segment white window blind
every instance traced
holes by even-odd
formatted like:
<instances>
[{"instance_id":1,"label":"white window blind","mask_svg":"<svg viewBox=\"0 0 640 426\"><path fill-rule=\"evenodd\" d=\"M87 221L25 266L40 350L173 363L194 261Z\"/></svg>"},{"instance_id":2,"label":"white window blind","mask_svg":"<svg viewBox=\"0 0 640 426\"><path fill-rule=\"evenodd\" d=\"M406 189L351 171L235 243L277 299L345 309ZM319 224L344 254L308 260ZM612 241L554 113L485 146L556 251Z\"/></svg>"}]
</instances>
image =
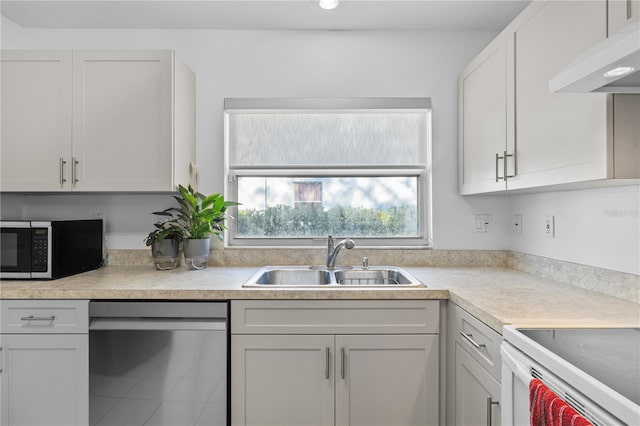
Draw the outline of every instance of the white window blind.
<instances>
[{"instance_id":1,"label":"white window blind","mask_svg":"<svg viewBox=\"0 0 640 426\"><path fill-rule=\"evenodd\" d=\"M429 245L430 131L431 101L427 98L350 98L346 99L225 99L225 165L228 176L227 198L241 202L227 236L227 245L315 245L318 238L331 234L335 236L359 236L361 245L382 246ZM315 188L314 202L299 199L300 181L325 182ZM313 207L313 211L304 210Z\"/></svg>"}]
</instances>

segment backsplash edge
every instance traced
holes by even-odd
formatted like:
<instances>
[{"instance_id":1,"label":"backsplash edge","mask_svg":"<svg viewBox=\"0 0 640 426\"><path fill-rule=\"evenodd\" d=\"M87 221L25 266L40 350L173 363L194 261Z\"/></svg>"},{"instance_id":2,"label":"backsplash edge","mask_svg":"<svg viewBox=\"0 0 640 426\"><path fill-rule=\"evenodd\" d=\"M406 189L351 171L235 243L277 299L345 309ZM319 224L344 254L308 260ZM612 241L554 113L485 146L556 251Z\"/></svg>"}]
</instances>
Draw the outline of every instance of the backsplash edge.
<instances>
[{"instance_id":1,"label":"backsplash edge","mask_svg":"<svg viewBox=\"0 0 640 426\"><path fill-rule=\"evenodd\" d=\"M507 250L435 250L397 249L391 250L359 249L355 250L342 250L337 264L348 265L360 265L363 257L367 257L371 266L389 265L427 267L505 267L507 260ZM216 249L211 251L209 256L208 265L214 267L259 267L267 265L321 265L326 262L325 253L320 250L276 249L250 249L234 250ZM108 265L120 266L153 265L151 251L142 249L108 249Z\"/></svg>"},{"instance_id":2,"label":"backsplash edge","mask_svg":"<svg viewBox=\"0 0 640 426\"><path fill-rule=\"evenodd\" d=\"M578 287L640 304L640 276L632 274L581 264L514 251L508 251L507 258L507 267L509 268Z\"/></svg>"}]
</instances>

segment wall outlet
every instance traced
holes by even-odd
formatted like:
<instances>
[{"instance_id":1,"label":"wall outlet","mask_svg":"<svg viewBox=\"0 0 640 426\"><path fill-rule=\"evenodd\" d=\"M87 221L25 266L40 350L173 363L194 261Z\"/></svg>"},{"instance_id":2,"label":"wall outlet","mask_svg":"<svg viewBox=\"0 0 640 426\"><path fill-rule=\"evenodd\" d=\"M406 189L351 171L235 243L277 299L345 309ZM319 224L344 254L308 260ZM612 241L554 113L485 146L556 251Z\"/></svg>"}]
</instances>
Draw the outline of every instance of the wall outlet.
<instances>
[{"instance_id":1,"label":"wall outlet","mask_svg":"<svg viewBox=\"0 0 640 426\"><path fill-rule=\"evenodd\" d=\"M554 238L555 236L555 217L552 215L545 215L544 220L544 232L545 238Z\"/></svg>"},{"instance_id":2,"label":"wall outlet","mask_svg":"<svg viewBox=\"0 0 640 426\"><path fill-rule=\"evenodd\" d=\"M472 233L491 233L491 214L472 214L473 222Z\"/></svg>"},{"instance_id":3,"label":"wall outlet","mask_svg":"<svg viewBox=\"0 0 640 426\"><path fill-rule=\"evenodd\" d=\"M523 224L522 219L522 215L520 214L514 214L512 222L513 232L517 234L522 235L523 232L522 229Z\"/></svg>"}]
</instances>

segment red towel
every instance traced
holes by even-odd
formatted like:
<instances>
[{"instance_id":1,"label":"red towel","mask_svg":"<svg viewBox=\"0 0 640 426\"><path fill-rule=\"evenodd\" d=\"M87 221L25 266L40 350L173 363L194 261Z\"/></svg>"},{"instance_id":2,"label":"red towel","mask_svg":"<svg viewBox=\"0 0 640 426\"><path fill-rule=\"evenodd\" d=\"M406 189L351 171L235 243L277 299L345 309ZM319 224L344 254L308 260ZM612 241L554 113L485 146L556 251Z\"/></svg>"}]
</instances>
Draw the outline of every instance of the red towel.
<instances>
[{"instance_id":1,"label":"red towel","mask_svg":"<svg viewBox=\"0 0 640 426\"><path fill-rule=\"evenodd\" d=\"M529 384L530 404L530 426L594 426L587 420L553 392L539 380L534 378Z\"/></svg>"}]
</instances>

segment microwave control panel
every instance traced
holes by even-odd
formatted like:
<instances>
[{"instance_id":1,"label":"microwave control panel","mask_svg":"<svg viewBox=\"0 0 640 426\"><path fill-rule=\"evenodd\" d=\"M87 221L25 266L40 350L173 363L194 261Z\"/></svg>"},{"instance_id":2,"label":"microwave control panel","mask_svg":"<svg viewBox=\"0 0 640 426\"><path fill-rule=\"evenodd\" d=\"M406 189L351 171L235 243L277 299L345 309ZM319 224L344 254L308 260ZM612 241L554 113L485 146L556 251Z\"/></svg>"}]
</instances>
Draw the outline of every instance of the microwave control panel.
<instances>
[{"instance_id":1,"label":"microwave control panel","mask_svg":"<svg viewBox=\"0 0 640 426\"><path fill-rule=\"evenodd\" d=\"M48 228L34 228L32 231L32 272L47 272L49 247L48 246Z\"/></svg>"}]
</instances>

